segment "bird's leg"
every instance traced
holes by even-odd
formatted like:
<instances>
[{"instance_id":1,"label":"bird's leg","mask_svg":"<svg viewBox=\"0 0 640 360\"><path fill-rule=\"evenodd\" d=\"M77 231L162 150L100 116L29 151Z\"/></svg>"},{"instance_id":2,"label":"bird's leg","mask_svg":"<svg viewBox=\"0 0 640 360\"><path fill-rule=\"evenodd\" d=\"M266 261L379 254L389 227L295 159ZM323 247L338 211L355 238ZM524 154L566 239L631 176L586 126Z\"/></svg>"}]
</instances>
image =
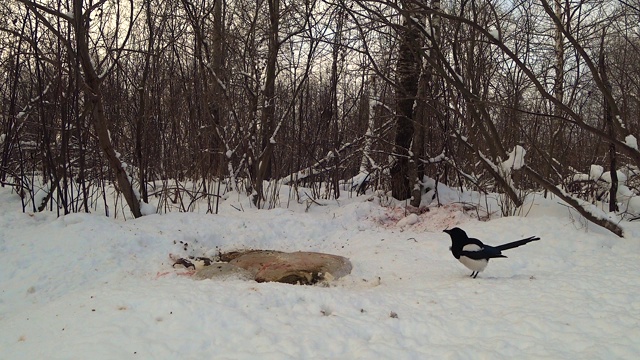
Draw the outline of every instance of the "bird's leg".
<instances>
[{"instance_id":1,"label":"bird's leg","mask_svg":"<svg viewBox=\"0 0 640 360\"><path fill-rule=\"evenodd\" d=\"M476 271L474 276L472 277L475 279L479 273L480 272Z\"/></svg>"},{"instance_id":2,"label":"bird's leg","mask_svg":"<svg viewBox=\"0 0 640 360\"><path fill-rule=\"evenodd\" d=\"M475 271L473 271L471 275L470 276L470 277L475 278L477 276L477 272Z\"/></svg>"}]
</instances>

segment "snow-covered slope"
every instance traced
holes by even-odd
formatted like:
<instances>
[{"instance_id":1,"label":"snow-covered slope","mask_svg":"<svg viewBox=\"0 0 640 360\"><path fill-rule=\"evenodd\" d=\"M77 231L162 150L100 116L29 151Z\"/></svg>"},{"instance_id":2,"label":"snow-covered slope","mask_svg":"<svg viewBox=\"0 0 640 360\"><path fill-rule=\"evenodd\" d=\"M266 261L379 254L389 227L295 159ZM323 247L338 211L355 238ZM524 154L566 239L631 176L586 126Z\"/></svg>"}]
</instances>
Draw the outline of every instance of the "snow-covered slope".
<instances>
[{"instance_id":1,"label":"snow-covered slope","mask_svg":"<svg viewBox=\"0 0 640 360\"><path fill-rule=\"evenodd\" d=\"M383 207L365 197L310 206L258 211L245 205L243 213L234 209L231 198L223 202L220 215L172 213L122 221L91 214L75 214L57 218L49 213L21 214L17 196L0 187L0 359L304 359L371 359L570 358L635 359L640 353L640 226L624 224L629 238L620 239L592 225L588 227L554 200L536 199L528 217L501 218L482 223L473 219L454 204L432 209L414 219L397 224L405 215L401 209ZM169 255L214 255L218 249L227 251L239 248L322 251L350 257L354 267L352 274L326 287L247 282L235 279L194 281L183 269L172 269ZM450 239L442 230L457 224L473 236L494 245L537 234L543 240L505 252L509 258L492 260L476 280L449 252Z\"/></svg>"}]
</instances>

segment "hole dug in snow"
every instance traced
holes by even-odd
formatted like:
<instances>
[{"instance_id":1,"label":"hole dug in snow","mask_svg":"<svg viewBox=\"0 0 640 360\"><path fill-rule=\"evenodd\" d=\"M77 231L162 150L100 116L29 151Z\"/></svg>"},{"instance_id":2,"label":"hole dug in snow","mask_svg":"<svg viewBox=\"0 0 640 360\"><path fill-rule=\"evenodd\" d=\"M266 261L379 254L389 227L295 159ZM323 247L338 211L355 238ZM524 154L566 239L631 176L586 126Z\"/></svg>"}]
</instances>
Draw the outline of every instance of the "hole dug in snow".
<instances>
[{"instance_id":1,"label":"hole dug in snow","mask_svg":"<svg viewBox=\"0 0 640 360\"><path fill-rule=\"evenodd\" d=\"M181 266L195 269L194 278L199 279L224 278L233 277L261 282L276 282L292 284L311 285L321 282L325 283L349 274L352 269L352 265L348 258L336 255L313 252L285 252L269 250L248 250L223 253L219 254L220 262L214 262L207 258L198 257L182 258L176 260L173 266Z\"/></svg>"}]
</instances>

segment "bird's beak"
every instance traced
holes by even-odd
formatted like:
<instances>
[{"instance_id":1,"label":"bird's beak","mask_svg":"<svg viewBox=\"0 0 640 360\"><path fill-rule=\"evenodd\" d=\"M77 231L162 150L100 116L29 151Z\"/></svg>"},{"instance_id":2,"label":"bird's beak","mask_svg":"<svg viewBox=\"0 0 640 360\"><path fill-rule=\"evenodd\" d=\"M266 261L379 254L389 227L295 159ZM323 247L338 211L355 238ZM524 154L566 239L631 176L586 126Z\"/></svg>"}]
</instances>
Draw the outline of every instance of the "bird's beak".
<instances>
[{"instance_id":1,"label":"bird's beak","mask_svg":"<svg viewBox=\"0 0 640 360\"><path fill-rule=\"evenodd\" d=\"M445 230L442 231L449 234L450 234L450 230L449 229L445 229Z\"/></svg>"}]
</instances>

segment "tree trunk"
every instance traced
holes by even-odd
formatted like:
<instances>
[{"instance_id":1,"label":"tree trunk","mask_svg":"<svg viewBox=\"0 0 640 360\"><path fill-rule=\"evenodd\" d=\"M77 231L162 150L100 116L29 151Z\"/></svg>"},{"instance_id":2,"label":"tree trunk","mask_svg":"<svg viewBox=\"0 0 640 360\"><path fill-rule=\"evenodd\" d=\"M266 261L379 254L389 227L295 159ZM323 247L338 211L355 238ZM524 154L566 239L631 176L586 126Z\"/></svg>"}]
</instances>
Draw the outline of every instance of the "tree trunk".
<instances>
[{"instance_id":1,"label":"tree trunk","mask_svg":"<svg viewBox=\"0 0 640 360\"><path fill-rule=\"evenodd\" d=\"M396 72L397 76L396 103L396 131L394 145L394 161L390 170L391 180L392 196L399 200L405 200L411 197L410 164L410 150L415 130L414 123L414 106L418 89L418 82L422 61L420 53L420 30L412 15L412 7L407 4L403 18L403 25L400 30L400 42Z\"/></svg>"},{"instance_id":2,"label":"tree trunk","mask_svg":"<svg viewBox=\"0 0 640 360\"><path fill-rule=\"evenodd\" d=\"M611 185L609 193L609 212L615 212L619 210L617 204L618 181L617 172L617 155L615 143L611 142L609 144L609 154ZM604 50L604 45L605 33L603 30L599 58L599 65L600 75L606 88L611 92L611 85L608 78L606 70L606 60ZM606 124L609 136L615 137L615 131L611 107L606 96L603 96L603 111L605 124Z\"/></svg>"},{"instance_id":3,"label":"tree trunk","mask_svg":"<svg viewBox=\"0 0 640 360\"><path fill-rule=\"evenodd\" d=\"M263 94L263 104L261 120L262 142L262 151L259 155L258 159L253 166L255 167L253 182L254 193L252 201L259 208L263 199L264 201L263 180L270 178L271 166L271 160L275 141L272 137L275 125L275 85L277 58L280 44L278 35L279 27L279 14L280 0L268 0L268 5L270 24L268 46L268 50L265 82Z\"/></svg>"},{"instance_id":4,"label":"tree trunk","mask_svg":"<svg viewBox=\"0 0 640 360\"><path fill-rule=\"evenodd\" d=\"M439 115L437 100L440 92L439 82L434 81L433 72L431 65L432 62L437 62L436 46L440 38L440 17L434 14L430 19L430 25L432 36L430 39L431 43L429 54L431 61L426 63L422 68L422 72L419 82L418 96L415 114L415 130L412 148L412 155L411 172L414 183L411 192L411 200L410 204L416 208L420 206L422 199L422 193L424 189L423 181L425 174L425 165L422 160L425 156L425 145L426 127L432 124L437 124L437 118ZM432 8L437 12L440 8L440 0L432 0Z\"/></svg>"},{"instance_id":5,"label":"tree trunk","mask_svg":"<svg viewBox=\"0 0 640 360\"><path fill-rule=\"evenodd\" d=\"M224 69L225 57L224 46L225 36L223 19L225 2L224 0L216 0L214 6L214 20L213 43L213 54L212 59L214 75L215 77L213 86L212 113L214 125L217 129L224 126L222 104L222 100L224 91L222 87L227 78L224 75ZM221 176L225 171L225 162L228 160L224 153L224 147L222 143L223 139L219 138L215 148L216 156L216 162L214 170L216 175Z\"/></svg>"},{"instance_id":6,"label":"tree trunk","mask_svg":"<svg viewBox=\"0 0 640 360\"><path fill-rule=\"evenodd\" d=\"M556 24L555 27L554 38L555 42L554 47L555 61L553 67L555 72L554 77L553 95L559 102L553 105L553 114L557 119L549 119L550 134L551 134L548 145L549 149L548 152L550 157L556 159L562 163L565 163L566 153L563 149L565 128L567 123L563 121L556 120L562 118L563 114L562 110L558 103L564 103L564 69L565 65L564 57L565 53L564 46L564 36L562 31L562 27ZM564 20L564 13L562 3L563 0L554 0L555 14L559 19ZM552 163L548 163L546 167L545 177L550 178L554 172ZM569 15L567 15L567 26L569 19ZM566 8L566 12L571 11Z\"/></svg>"},{"instance_id":7,"label":"tree trunk","mask_svg":"<svg viewBox=\"0 0 640 360\"><path fill-rule=\"evenodd\" d=\"M340 60L340 52L342 44L342 36L345 14L342 8L339 8L338 11L336 29L336 33L333 40L332 59L331 82L332 123L334 127L334 141L333 148L337 149L341 141L340 124L340 120L338 117L338 82L339 80L338 67ZM334 176L331 180L333 185L335 199L340 198L340 191L339 187L340 173L339 165L340 161L339 155L336 151Z\"/></svg>"},{"instance_id":8,"label":"tree trunk","mask_svg":"<svg viewBox=\"0 0 640 360\"><path fill-rule=\"evenodd\" d=\"M362 149L362 155L360 160L359 173L364 174L369 173L370 165L370 160L372 155L373 139L373 133L375 125L375 110L378 99L376 92L376 86L375 77L371 75L371 79L366 86L366 90L364 91L363 96L367 102L367 106L363 108L367 123L364 142Z\"/></svg>"},{"instance_id":9,"label":"tree trunk","mask_svg":"<svg viewBox=\"0 0 640 360\"><path fill-rule=\"evenodd\" d=\"M146 23L148 30L148 39L146 53L144 59L144 66L141 79L141 83L139 87L139 108L135 126L135 155L139 173L139 179L142 201L148 202L147 181L147 168L148 162L147 151L145 151L144 136L144 129L149 118L149 95L148 82L151 64L151 56L154 44L154 23L152 18L151 5L150 1L144 4L146 16Z\"/></svg>"},{"instance_id":10,"label":"tree trunk","mask_svg":"<svg viewBox=\"0 0 640 360\"><path fill-rule=\"evenodd\" d=\"M110 138L108 126L108 121L105 114L104 107L103 98L101 90L101 81L94 67L88 46L89 13L83 14L83 0L74 0L74 17L73 23L76 36L77 46L77 52L84 74L85 84L89 90L88 105L92 111L93 126L96 132L100 146L111 168L115 174L117 183L132 213L135 218L141 217L140 202L132 186L131 179L124 168L119 156L114 149Z\"/></svg>"}]
</instances>

